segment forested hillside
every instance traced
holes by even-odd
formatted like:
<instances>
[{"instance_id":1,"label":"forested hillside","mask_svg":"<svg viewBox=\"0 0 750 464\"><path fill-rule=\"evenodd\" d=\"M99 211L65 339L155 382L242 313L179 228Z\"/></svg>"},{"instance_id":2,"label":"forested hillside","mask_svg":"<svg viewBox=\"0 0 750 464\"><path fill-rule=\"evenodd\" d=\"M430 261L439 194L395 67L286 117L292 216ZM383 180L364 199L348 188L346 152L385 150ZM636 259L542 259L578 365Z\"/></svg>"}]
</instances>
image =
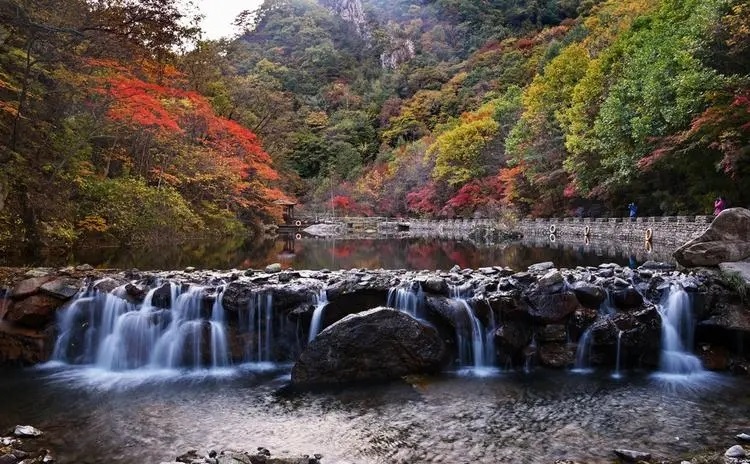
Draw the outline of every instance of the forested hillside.
<instances>
[{"instance_id":1,"label":"forested hillside","mask_svg":"<svg viewBox=\"0 0 750 464\"><path fill-rule=\"evenodd\" d=\"M267 0L239 39L226 45L226 64L240 76L215 90L214 101L225 101L227 92L252 113L241 116L269 142L267 149L302 181L294 187L313 212L334 209L343 213L444 216L492 215L507 211L522 215L557 216L583 210L592 214L625 215L625 204L636 200L643 214L708 213L716 196L723 195L735 206L750 202L747 158L750 123L748 96L750 6L740 0L614 0L597 2L569 0L514 1L424 0L325 0Z\"/></svg>"},{"instance_id":2,"label":"forested hillside","mask_svg":"<svg viewBox=\"0 0 750 464\"><path fill-rule=\"evenodd\" d=\"M0 0L0 166L0 244L66 245L91 236L123 242L229 233L279 217L272 201L286 196L299 198L309 212L447 217L503 214L557 216L574 213L624 215L627 202L636 201L642 214L707 214L716 195L727 196L730 206L750 204L750 5L742 0L272 0L236 19L245 32L232 39L201 42L199 30L175 0Z\"/></svg>"},{"instance_id":3,"label":"forested hillside","mask_svg":"<svg viewBox=\"0 0 750 464\"><path fill-rule=\"evenodd\" d=\"M198 31L173 0L138 0L92 1L80 0L0 0L0 167L0 251L15 251L19 248L66 247L81 238L95 238L122 244L159 240L184 240L188 238L242 232L244 224L273 220L279 213L272 202L282 197L278 173L254 132L221 113L191 83L179 50L184 44L197 38Z\"/></svg>"}]
</instances>

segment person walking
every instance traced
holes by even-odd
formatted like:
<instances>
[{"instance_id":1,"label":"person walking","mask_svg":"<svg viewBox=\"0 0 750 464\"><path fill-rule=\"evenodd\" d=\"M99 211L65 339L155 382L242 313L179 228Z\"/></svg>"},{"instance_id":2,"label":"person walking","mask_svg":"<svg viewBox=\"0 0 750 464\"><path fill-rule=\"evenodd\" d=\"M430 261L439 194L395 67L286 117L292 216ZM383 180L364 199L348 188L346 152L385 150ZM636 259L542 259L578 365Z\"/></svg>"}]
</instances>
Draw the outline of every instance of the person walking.
<instances>
[{"instance_id":1,"label":"person walking","mask_svg":"<svg viewBox=\"0 0 750 464\"><path fill-rule=\"evenodd\" d=\"M723 197L720 196L715 200L714 205L714 216L718 216L726 207L726 203Z\"/></svg>"},{"instance_id":2,"label":"person walking","mask_svg":"<svg viewBox=\"0 0 750 464\"><path fill-rule=\"evenodd\" d=\"M636 202L632 202L627 206L629 210L629 216L631 220L631 221L635 221L635 219L637 215L637 205L634 203Z\"/></svg>"}]
</instances>

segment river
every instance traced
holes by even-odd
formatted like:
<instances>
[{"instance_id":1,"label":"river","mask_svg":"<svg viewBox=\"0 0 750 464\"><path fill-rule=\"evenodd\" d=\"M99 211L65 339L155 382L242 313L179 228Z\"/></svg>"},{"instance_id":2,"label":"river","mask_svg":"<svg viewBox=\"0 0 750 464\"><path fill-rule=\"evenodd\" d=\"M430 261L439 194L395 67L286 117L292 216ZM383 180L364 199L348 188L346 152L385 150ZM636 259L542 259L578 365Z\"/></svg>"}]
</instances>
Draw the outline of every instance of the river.
<instances>
[{"instance_id":1,"label":"river","mask_svg":"<svg viewBox=\"0 0 750 464\"><path fill-rule=\"evenodd\" d=\"M208 373L150 372L112 373L83 368L51 367L4 373L0 388L1 427L30 422L44 430L62 463L154 463L171 459L190 448L214 449L267 447L275 453L322 453L324 463L426 463L431 462L550 463L557 459L576 459L589 463L613 461L612 448L642 449L672 457L706 448L724 446L737 433L750 428L750 398L745 394L750 386L749 380L712 375L693 385L666 385L647 373L628 372L617 381L604 371L588 375L538 369L530 373L510 372L479 378L448 373L435 379L412 379L413 383L351 388L324 393L289 396L276 393L288 380L288 366L266 366L266 371L247 366L230 371Z\"/></svg>"}]
</instances>

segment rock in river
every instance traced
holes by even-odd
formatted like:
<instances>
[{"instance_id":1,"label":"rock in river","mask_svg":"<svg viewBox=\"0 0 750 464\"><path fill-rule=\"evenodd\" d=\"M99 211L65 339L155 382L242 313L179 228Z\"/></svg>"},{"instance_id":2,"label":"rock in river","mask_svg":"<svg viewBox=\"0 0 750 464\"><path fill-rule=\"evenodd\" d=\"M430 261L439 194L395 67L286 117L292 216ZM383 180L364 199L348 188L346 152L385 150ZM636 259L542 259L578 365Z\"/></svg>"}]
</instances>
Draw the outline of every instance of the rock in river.
<instances>
[{"instance_id":1,"label":"rock in river","mask_svg":"<svg viewBox=\"0 0 750 464\"><path fill-rule=\"evenodd\" d=\"M716 266L723 262L732 262L739 261L750 256L750 210L743 208L731 208L721 212L706 231L700 236L686 243L674 252L674 256L679 263L687 267L704 266Z\"/></svg>"},{"instance_id":2,"label":"rock in river","mask_svg":"<svg viewBox=\"0 0 750 464\"><path fill-rule=\"evenodd\" d=\"M394 379L408 374L432 372L439 369L444 358L445 347L436 330L404 313L390 308L379 307L360 313L350 315L328 327L309 344L300 356L292 371L292 384L299 386L311 386L332 385L353 382Z\"/></svg>"}]
</instances>

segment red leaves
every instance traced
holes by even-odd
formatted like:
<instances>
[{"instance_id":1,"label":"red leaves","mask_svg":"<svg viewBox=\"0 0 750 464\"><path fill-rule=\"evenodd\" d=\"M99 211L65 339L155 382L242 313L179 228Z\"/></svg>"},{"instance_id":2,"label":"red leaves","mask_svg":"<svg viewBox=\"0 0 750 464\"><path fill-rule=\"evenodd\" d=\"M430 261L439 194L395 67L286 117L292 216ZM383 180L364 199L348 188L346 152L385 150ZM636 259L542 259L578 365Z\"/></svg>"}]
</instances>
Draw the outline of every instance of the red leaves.
<instances>
[{"instance_id":1,"label":"red leaves","mask_svg":"<svg viewBox=\"0 0 750 464\"><path fill-rule=\"evenodd\" d=\"M98 76L89 79L95 85L94 93L108 97L104 103L107 117L112 122L120 123L117 129L125 139L137 139L144 131L153 134L150 143L159 146L157 152L176 153L190 153L186 156L168 156L168 164L158 158L152 160L147 174L151 178L186 190L185 194L197 199L214 201L226 208L239 208L264 212L275 216L279 214L272 202L286 196L266 183L278 180L279 175L272 165L272 159L262 148L256 134L234 121L218 116L207 99L198 93L180 88L176 69L163 73L162 78L172 78L174 86L154 84L138 77L118 63L102 60L90 60L86 63L96 69ZM148 69L139 69L140 74L149 75ZM183 166L180 160L191 160L189 165Z\"/></svg>"},{"instance_id":2,"label":"red leaves","mask_svg":"<svg viewBox=\"0 0 750 464\"><path fill-rule=\"evenodd\" d=\"M424 186L407 194L406 199L408 209L413 213L429 215L436 215L440 209L437 203L437 187L432 181Z\"/></svg>"}]
</instances>

